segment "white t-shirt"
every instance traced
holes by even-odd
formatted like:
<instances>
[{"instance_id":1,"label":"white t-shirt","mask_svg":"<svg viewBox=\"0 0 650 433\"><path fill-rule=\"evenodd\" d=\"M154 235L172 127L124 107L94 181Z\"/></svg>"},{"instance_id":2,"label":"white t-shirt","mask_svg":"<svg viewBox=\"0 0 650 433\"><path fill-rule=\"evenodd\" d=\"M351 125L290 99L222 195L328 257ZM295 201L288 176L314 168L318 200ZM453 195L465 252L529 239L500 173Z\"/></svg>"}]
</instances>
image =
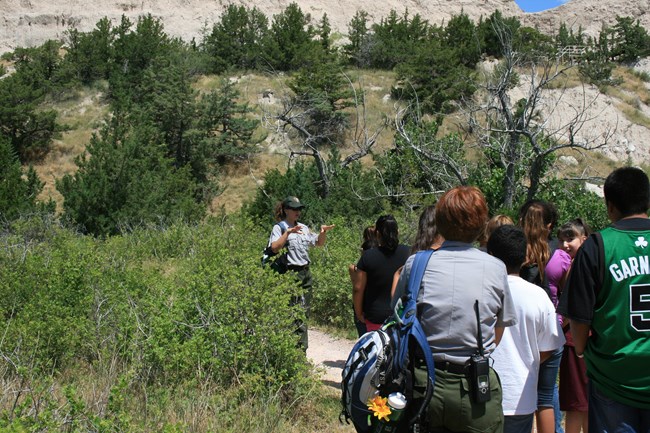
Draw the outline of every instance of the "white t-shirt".
<instances>
[{"instance_id":1,"label":"white t-shirt","mask_svg":"<svg viewBox=\"0 0 650 433\"><path fill-rule=\"evenodd\" d=\"M500 343L491 355L494 360L493 367L500 377L503 391L503 399L502 404L504 415L527 415L537 410L537 386L540 363L540 352L554 351L564 344L565 339L553 305L545 291L538 286L528 282L518 276L508 275L508 282L517 317L517 325L506 328Z\"/></svg>"}]
</instances>

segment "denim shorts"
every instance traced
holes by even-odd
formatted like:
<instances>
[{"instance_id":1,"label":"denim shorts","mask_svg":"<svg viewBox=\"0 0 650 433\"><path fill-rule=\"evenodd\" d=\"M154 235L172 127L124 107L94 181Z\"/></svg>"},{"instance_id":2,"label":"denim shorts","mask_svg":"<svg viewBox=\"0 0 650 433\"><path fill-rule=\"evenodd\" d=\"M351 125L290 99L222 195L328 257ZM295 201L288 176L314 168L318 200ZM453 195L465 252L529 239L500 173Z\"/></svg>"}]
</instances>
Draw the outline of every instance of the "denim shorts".
<instances>
[{"instance_id":1,"label":"denim shorts","mask_svg":"<svg viewBox=\"0 0 650 433\"><path fill-rule=\"evenodd\" d=\"M547 407L554 407L554 396L558 375L560 362L562 357L563 348L560 348L552 354L550 358L549 358L540 365L538 380L538 408Z\"/></svg>"},{"instance_id":2,"label":"denim shorts","mask_svg":"<svg viewBox=\"0 0 650 433\"><path fill-rule=\"evenodd\" d=\"M588 387L589 399L588 423L590 431L609 433L645 433L650 432L650 409L645 409L635 408L611 399L598 390L597 386L590 382Z\"/></svg>"},{"instance_id":3,"label":"denim shorts","mask_svg":"<svg viewBox=\"0 0 650 433\"><path fill-rule=\"evenodd\" d=\"M504 433L530 433L533 427L534 413L526 415L520 415L504 416Z\"/></svg>"}]
</instances>

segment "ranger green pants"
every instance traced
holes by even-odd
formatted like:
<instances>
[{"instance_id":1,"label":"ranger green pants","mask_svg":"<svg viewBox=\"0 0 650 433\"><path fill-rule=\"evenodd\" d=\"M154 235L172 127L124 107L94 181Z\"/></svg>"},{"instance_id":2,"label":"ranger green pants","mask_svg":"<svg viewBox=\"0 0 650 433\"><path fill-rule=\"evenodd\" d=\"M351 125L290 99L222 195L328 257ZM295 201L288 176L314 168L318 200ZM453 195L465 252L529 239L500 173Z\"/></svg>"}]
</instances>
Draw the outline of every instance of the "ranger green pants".
<instances>
[{"instance_id":1,"label":"ranger green pants","mask_svg":"<svg viewBox=\"0 0 650 433\"><path fill-rule=\"evenodd\" d=\"M304 312L305 320L309 319L310 311L310 305L312 293L313 279L308 266L298 271L292 271L300 284L301 294L292 300L292 305L300 305ZM308 347L308 334L307 323L301 319L296 319L296 333L299 337L299 344L302 349L306 351Z\"/></svg>"},{"instance_id":2,"label":"ranger green pants","mask_svg":"<svg viewBox=\"0 0 650 433\"><path fill-rule=\"evenodd\" d=\"M436 369L435 385L433 395L428 407L425 424L430 433L465 432L499 433L503 431L502 391L499 379L495 371L490 367L490 389L491 397L490 401L483 403L474 403L470 398L468 381L464 374L456 374ZM423 383L426 379L426 369L415 369L416 383Z\"/></svg>"}]
</instances>

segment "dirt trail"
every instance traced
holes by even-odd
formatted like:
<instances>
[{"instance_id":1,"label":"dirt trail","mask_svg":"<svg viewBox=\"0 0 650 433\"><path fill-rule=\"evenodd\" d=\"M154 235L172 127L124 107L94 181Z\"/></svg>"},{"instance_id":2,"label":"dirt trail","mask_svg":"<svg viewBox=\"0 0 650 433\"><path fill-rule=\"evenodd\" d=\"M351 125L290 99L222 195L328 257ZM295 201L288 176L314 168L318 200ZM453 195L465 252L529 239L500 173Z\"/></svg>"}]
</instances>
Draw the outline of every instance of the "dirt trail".
<instances>
[{"instance_id":1,"label":"dirt trail","mask_svg":"<svg viewBox=\"0 0 650 433\"><path fill-rule=\"evenodd\" d=\"M316 329L309 328L309 346L307 352L307 356L313 363L324 384L338 390L340 389L341 375L342 369L355 341L334 337Z\"/></svg>"}]
</instances>

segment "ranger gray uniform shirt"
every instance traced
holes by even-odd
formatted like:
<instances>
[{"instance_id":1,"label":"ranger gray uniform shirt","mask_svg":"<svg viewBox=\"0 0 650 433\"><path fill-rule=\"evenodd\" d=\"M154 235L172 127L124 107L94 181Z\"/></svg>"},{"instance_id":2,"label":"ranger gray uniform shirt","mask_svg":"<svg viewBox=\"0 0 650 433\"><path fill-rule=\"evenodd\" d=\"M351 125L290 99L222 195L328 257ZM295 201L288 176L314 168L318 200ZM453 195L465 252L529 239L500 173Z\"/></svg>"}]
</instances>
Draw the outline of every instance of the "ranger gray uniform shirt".
<instances>
[{"instance_id":1,"label":"ranger gray uniform shirt","mask_svg":"<svg viewBox=\"0 0 650 433\"><path fill-rule=\"evenodd\" d=\"M489 354L495 349L495 326L504 327L515 325L516 321L515 311L509 289L506 268L502 261L465 243L453 241L445 241L440 249L433 253L426 268L417 300L419 318L433 354L434 361L441 362L447 361L456 364L463 364L478 350L477 321L474 306L475 300L479 300L479 313L485 354ZM415 256L411 256L407 261L398 283L393 304L404 292Z\"/></svg>"},{"instance_id":2,"label":"ranger gray uniform shirt","mask_svg":"<svg viewBox=\"0 0 650 433\"><path fill-rule=\"evenodd\" d=\"M288 264L295 266L304 266L310 263L308 252L309 246L315 246L318 239L318 234L312 233L308 227L301 223L297 223L296 225L300 226L302 233L290 233L288 236L288 240L286 245L287 249ZM279 224L274 224L270 238L269 245L273 242L277 241L282 235L282 230ZM293 227L285 221L284 222L289 227Z\"/></svg>"}]
</instances>

